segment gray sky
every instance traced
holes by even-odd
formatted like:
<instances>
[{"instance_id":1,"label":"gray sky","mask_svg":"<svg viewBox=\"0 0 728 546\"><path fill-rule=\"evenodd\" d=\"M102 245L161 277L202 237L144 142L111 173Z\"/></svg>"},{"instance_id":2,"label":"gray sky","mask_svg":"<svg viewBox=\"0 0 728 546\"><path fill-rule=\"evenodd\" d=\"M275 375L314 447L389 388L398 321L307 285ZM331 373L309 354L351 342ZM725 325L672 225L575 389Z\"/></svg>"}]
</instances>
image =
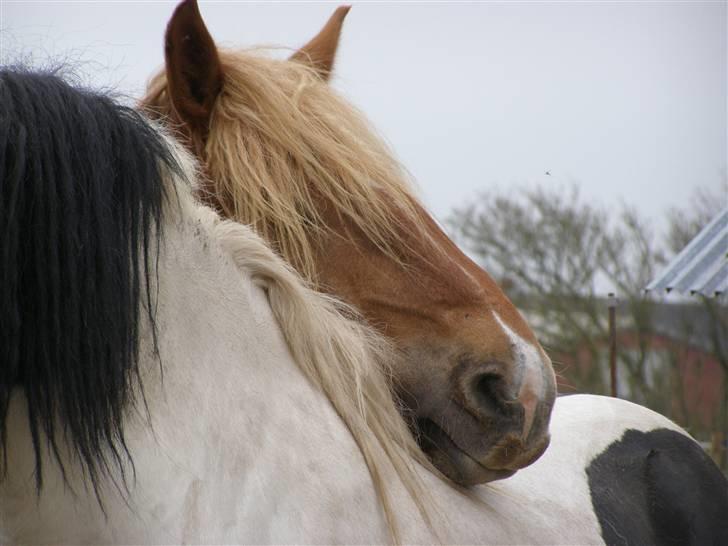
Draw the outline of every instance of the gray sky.
<instances>
[{"instance_id":1,"label":"gray sky","mask_svg":"<svg viewBox=\"0 0 728 546\"><path fill-rule=\"evenodd\" d=\"M440 220L456 206L468 203L481 188L579 184L583 197L601 203L628 202L658 223L667 207L684 205L697 185L717 187L727 172L727 2L680 2L355 3L345 25L333 84L370 117L417 179L423 199ZM111 86L138 97L149 75L163 62L162 37L175 2L0 0L0 60L6 62L31 55L37 63L49 58L86 61L82 68L98 85ZM299 47L319 30L337 3L202 2L201 11L215 40L228 46L266 44Z\"/></svg>"}]
</instances>

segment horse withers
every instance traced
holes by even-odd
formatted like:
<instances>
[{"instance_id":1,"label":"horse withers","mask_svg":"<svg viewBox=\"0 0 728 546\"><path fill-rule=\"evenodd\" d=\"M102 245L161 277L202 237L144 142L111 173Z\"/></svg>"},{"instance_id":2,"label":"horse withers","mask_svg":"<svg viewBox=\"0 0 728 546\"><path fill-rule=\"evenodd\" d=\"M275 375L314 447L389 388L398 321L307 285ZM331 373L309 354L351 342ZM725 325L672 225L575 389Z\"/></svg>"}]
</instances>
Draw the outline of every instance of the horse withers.
<instances>
[{"instance_id":1,"label":"horse withers","mask_svg":"<svg viewBox=\"0 0 728 546\"><path fill-rule=\"evenodd\" d=\"M403 169L360 114L337 95L327 83L347 7L338 9L320 33L287 61L268 59L252 53L217 50L194 0L180 3L168 26L165 40L166 70L154 78L142 107L153 116L164 118L202 162L205 177L201 197L229 218L251 225L316 287L339 297L356 308L369 323L395 342L402 355L393 372L396 392L416 437L437 468L456 483L470 485L507 477L537 459L547 447L549 418L555 397L555 379L551 364L526 322L489 275L464 255L448 238L415 198Z\"/></svg>"}]
</instances>

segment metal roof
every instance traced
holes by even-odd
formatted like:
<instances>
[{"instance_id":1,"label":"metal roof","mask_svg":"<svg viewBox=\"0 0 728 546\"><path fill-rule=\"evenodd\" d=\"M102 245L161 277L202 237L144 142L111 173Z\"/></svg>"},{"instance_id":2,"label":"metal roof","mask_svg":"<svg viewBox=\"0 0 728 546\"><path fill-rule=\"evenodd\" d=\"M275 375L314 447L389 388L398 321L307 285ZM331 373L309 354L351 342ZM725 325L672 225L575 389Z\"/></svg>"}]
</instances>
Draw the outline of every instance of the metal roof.
<instances>
[{"instance_id":1,"label":"metal roof","mask_svg":"<svg viewBox=\"0 0 728 546\"><path fill-rule=\"evenodd\" d=\"M675 290L682 293L701 294L710 297L719 295L728 291L728 205L672 260L663 272L646 287L646 291L659 290Z\"/></svg>"}]
</instances>

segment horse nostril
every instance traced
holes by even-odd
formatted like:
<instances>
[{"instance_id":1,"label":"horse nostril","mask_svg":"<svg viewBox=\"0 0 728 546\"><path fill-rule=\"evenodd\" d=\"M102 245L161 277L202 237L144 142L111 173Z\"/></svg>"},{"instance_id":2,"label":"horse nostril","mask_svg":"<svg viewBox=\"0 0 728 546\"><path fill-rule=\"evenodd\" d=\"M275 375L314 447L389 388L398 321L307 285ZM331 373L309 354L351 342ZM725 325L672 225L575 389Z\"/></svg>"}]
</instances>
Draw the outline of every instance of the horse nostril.
<instances>
[{"instance_id":1,"label":"horse nostril","mask_svg":"<svg viewBox=\"0 0 728 546\"><path fill-rule=\"evenodd\" d=\"M507 413L506 405L506 400L504 396L504 380L498 373L482 373L474 378L472 384L473 391L479 410L488 414L503 414Z\"/></svg>"}]
</instances>

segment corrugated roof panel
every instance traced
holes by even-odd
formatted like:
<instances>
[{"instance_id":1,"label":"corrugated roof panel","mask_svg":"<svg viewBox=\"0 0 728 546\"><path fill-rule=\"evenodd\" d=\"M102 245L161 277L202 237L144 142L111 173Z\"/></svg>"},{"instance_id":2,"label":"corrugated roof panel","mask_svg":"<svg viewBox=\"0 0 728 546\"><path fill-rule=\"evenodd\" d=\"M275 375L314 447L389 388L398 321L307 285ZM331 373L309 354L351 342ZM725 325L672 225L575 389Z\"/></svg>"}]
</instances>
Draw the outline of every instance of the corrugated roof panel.
<instances>
[{"instance_id":1,"label":"corrugated roof panel","mask_svg":"<svg viewBox=\"0 0 728 546\"><path fill-rule=\"evenodd\" d=\"M702 287L707 293L713 293L708 284L717 284L716 275L719 275L724 268L724 263L728 266L728 262L720 259L720 251L718 251L717 257L714 252L704 257L699 266L693 269L693 273L688 282L684 282L677 283L676 289L683 291L689 291L693 294ZM726 237L723 242L728 246L728 237Z\"/></svg>"},{"instance_id":2,"label":"corrugated roof panel","mask_svg":"<svg viewBox=\"0 0 728 546\"><path fill-rule=\"evenodd\" d=\"M701 292L705 282L713 276L721 267L726 255L726 249L728 249L728 231L723 237L716 237L716 240L707 241L702 251L685 270L683 274L674 283L676 290L683 292Z\"/></svg>"},{"instance_id":3,"label":"corrugated roof panel","mask_svg":"<svg viewBox=\"0 0 728 546\"><path fill-rule=\"evenodd\" d=\"M646 290L675 290L685 293L699 293L709 297L728 291L728 207L726 207L674 258L662 273L647 286Z\"/></svg>"},{"instance_id":4,"label":"corrugated roof panel","mask_svg":"<svg viewBox=\"0 0 728 546\"><path fill-rule=\"evenodd\" d=\"M717 282L717 285L714 291L717 294L723 294L728 293L728 268L726 268L726 273L722 280L719 279Z\"/></svg>"},{"instance_id":5,"label":"corrugated roof panel","mask_svg":"<svg viewBox=\"0 0 728 546\"><path fill-rule=\"evenodd\" d=\"M704 284L704 291L709 294L719 294L728 290L728 262L727 260L714 275Z\"/></svg>"}]
</instances>

